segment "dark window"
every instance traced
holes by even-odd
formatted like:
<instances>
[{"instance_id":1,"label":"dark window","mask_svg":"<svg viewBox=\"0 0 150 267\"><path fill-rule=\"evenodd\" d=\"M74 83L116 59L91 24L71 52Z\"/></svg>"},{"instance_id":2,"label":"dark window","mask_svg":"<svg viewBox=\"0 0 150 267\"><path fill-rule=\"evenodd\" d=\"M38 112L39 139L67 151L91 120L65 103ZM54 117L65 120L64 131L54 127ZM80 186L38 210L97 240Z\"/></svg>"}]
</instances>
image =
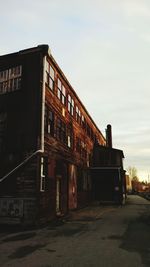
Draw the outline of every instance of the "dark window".
<instances>
[{"instance_id":1,"label":"dark window","mask_svg":"<svg viewBox=\"0 0 150 267\"><path fill-rule=\"evenodd\" d=\"M74 142L73 141L73 131L71 127L70 126L67 130L67 144L69 148L73 149Z\"/></svg>"},{"instance_id":2,"label":"dark window","mask_svg":"<svg viewBox=\"0 0 150 267\"><path fill-rule=\"evenodd\" d=\"M80 153L81 153L81 139L77 137L76 140L76 151Z\"/></svg>"},{"instance_id":3,"label":"dark window","mask_svg":"<svg viewBox=\"0 0 150 267\"><path fill-rule=\"evenodd\" d=\"M77 171L77 186L78 192L85 191L87 191L88 190L90 185L89 183L90 181L89 182L89 177L87 171L87 170L82 169L78 168Z\"/></svg>"},{"instance_id":4,"label":"dark window","mask_svg":"<svg viewBox=\"0 0 150 267\"><path fill-rule=\"evenodd\" d=\"M86 122L84 116L82 114L81 120L81 124L83 129L87 128L86 127Z\"/></svg>"},{"instance_id":5,"label":"dark window","mask_svg":"<svg viewBox=\"0 0 150 267\"><path fill-rule=\"evenodd\" d=\"M60 141L65 144L66 142L66 125L65 124L61 119L57 118L56 127L56 138Z\"/></svg>"},{"instance_id":6,"label":"dark window","mask_svg":"<svg viewBox=\"0 0 150 267\"><path fill-rule=\"evenodd\" d=\"M77 188L78 192L84 191L83 190L83 176L82 169L78 168L77 169Z\"/></svg>"},{"instance_id":7,"label":"dark window","mask_svg":"<svg viewBox=\"0 0 150 267\"><path fill-rule=\"evenodd\" d=\"M85 160L87 158L87 154L86 145L84 141L81 141L81 155Z\"/></svg>"},{"instance_id":8,"label":"dark window","mask_svg":"<svg viewBox=\"0 0 150 267\"><path fill-rule=\"evenodd\" d=\"M91 131L91 138L94 142L94 134L92 128Z\"/></svg>"},{"instance_id":9,"label":"dark window","mask_svg":"<svg viewBox=\"0 0 150 267\"><path fill-rule=\"evenodd\" d=\"M77 105L76 108L76 120L80 125L81 121L81 113Z\"/></svg>"},{"instance_id":10,"label":"dark window","mask_svg":"<svg viewBox=\"0 0 150 267\"><path fill-rule=\"evenodd\" d=\"M22 66L17 66L0 72L0 94L4 94L4 93L16 91L21 89L21 80L22 70Z\"/></svg>"},{"instance_id":11,"label":"dark window","mask_svg":"<svg viewBox=\"0 0 150 267\"><path fill-rule=\"evenodd\" d=\"M44 123L45 133L49 134L53 136L54 136L54 112L51 111L53 110L50 110L46 105L45 107L45 116Z\"/></svg>"},{"instance_id":12,"label":"dark window","mask_svg":"<svg viewBox=\"0 0 150 267\"><path fill-rule=\"evenodd\" d=\"M91 136L91 129L89 125L88 124L87 122L87 134L90 138Z\"/></svg>"}]
</instances>

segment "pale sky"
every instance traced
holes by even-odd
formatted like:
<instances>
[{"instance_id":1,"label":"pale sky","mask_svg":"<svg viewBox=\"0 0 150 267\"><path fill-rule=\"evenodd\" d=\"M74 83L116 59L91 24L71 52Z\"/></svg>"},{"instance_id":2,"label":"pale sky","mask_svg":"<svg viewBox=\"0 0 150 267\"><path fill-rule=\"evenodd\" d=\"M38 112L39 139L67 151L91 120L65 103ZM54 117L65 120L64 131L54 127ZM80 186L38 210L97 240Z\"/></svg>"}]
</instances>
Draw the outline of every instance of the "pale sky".
<instances>
[{"instance_id":1,"label":"pale sky","mask_svg":"<svg viewBox=\"0 0 150 267\"><path fill-rule=\"evenodd\" d=\"M113 143L113 147L124 151L125 158L124 163L124 167L133 166L137 168L138 176L142 179L147 179L150 174L150 80L150 0L35 0L28 0L24 1L16 0L0 0L0 55L5 54L41 44L48 44L51 50L52 54L81 100L104 135L107 124L112 124Z\"/></svg>"}]
</instances>

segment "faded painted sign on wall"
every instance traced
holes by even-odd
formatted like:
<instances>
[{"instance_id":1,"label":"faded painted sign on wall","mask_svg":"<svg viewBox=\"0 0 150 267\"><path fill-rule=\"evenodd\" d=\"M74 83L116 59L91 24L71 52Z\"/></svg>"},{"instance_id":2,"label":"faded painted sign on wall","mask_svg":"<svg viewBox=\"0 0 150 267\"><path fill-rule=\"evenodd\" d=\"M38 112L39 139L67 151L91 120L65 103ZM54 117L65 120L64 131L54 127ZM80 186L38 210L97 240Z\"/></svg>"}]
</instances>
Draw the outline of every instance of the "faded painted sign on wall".
<instances>
[{"instance_id":1,"label":"faded painted sign on wall","mask_svg":"<svg viewBox=\"0 0 150 267\"><path fill-rule=\"evenodd\" d=\"M1 198L0 201L0 217L9 217L18 218L23 217L23 201L22 199L10 198Z\"/></svg>"}]
</instances>

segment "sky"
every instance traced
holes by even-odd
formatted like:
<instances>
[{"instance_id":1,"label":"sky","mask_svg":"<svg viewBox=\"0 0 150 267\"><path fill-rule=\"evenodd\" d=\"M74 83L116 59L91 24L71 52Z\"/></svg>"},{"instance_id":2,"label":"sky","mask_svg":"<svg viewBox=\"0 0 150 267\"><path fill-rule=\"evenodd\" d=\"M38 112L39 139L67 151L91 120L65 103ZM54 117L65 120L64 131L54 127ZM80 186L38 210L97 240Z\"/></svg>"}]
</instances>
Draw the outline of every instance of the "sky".
<instances>
[{"instance_id":1,"label":"sky","mask_svg":"<svg viewBox=\"0 0 150 267\"><path fill-rule=\"evenodd\" d=\"M129 166L136 167L138 177L142 180L146 180L150 179L150 0L144 0L35 0L28 0L24 1L16 0L0 0L0 8L1 12L0 21L0 55L6 54L41 44L48 44L55 59L99 128L104 135L107 124L112 124L113 147L124 151L124 167L126 170Z\"/></svg>"}]
</instances>

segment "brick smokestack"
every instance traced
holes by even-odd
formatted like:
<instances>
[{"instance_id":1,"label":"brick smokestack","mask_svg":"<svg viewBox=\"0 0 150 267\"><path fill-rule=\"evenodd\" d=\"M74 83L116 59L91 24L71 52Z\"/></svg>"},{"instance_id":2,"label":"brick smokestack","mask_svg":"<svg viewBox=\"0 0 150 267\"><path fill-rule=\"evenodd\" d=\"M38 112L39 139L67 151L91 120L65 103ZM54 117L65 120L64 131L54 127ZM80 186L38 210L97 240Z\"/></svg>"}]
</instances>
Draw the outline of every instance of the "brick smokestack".
<instances>
[{"instance_id":1,"label":"brick smokestack","mask_svg":"<svg viewBox=\"0 0 150 267\"><path fill-rule=\"evenodd\" d=\"M106 134L106 143L107 147L112 148L112 128L110 124L107 125Z\"/></svg>"}]
</instances>

